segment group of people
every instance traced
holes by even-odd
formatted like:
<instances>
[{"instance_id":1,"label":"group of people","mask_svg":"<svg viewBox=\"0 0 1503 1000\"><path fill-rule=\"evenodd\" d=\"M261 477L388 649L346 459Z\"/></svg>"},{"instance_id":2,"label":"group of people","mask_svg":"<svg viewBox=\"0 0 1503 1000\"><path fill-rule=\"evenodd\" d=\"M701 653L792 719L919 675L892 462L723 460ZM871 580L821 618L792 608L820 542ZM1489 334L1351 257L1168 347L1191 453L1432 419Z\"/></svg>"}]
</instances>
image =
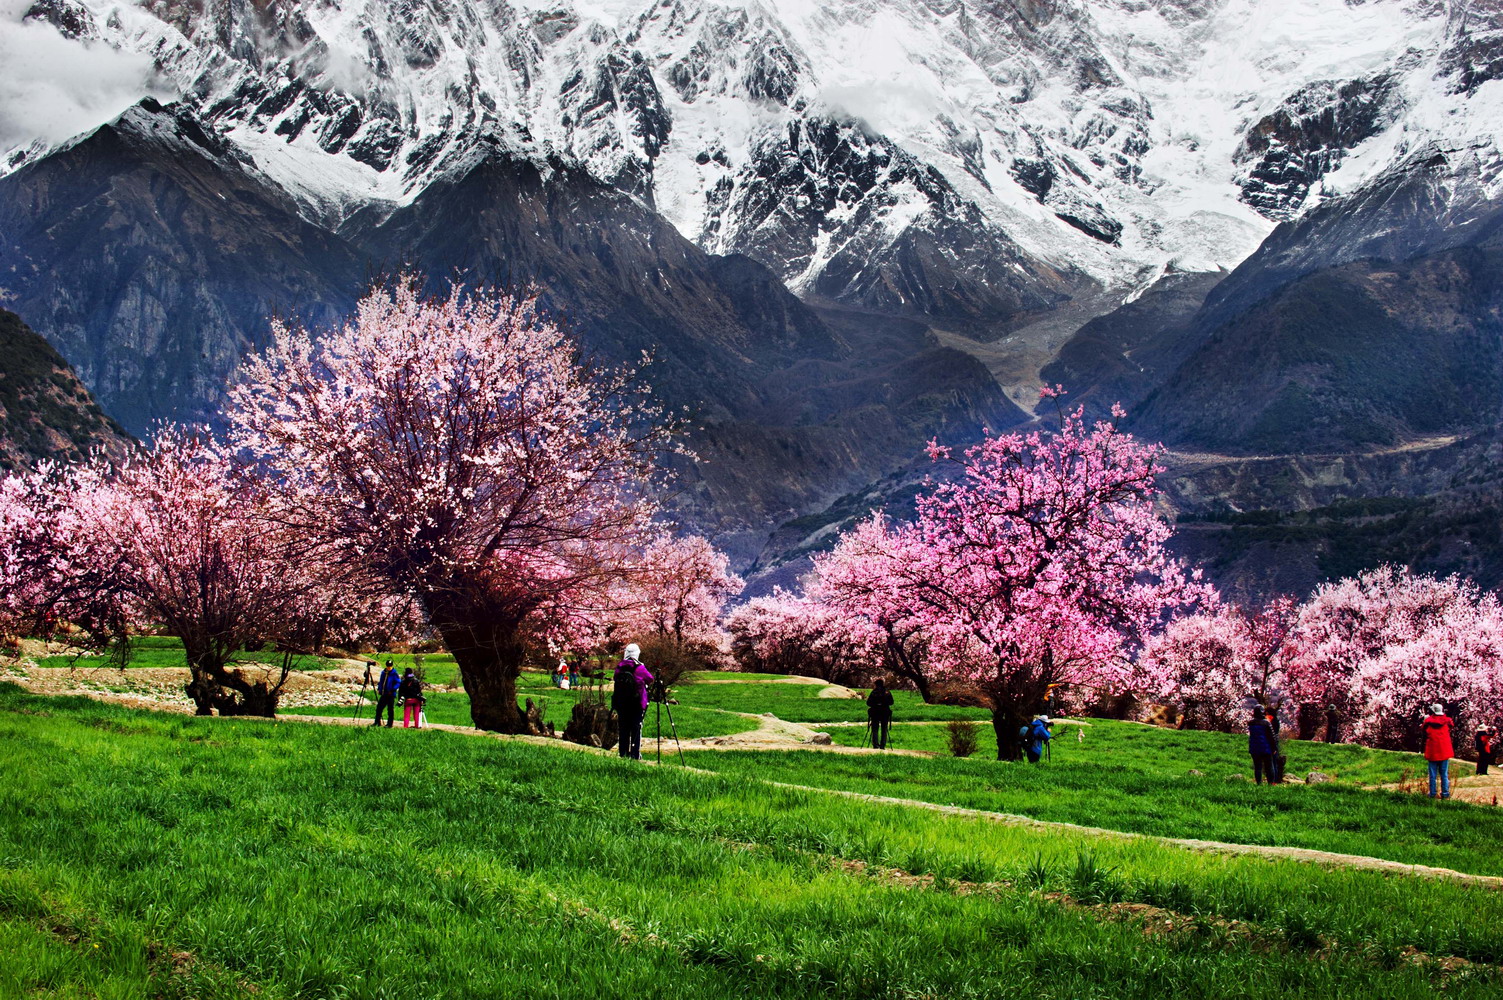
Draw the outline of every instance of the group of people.
<instances>
[{"instance_id":1,"label":"group of people","mask_svg":"<svg viewBox=\"0 0 1503 1000\"><path fill-rule=\"evenodd\" d=\"M1423 755L1427 763L1429 797L1451 798L1450 762L1455 755L1453 738L1454 720L1445 714L1443 705L1436 703L1431 705L1422 722L1423 740ZM1248 749L1253 762L1255 781L1260 784L1267 778L1269 784L1282 782L1285 758L1280 751L1278 714L1258 704L1254 709L1248 724ZM1486 776L1499 747L1498 733L1490 725L1478 727L1474 743L1477 756L1477 774ZM1329 709L1327 718L1334 715L1334 709ZM1335 727L1332 722L1328 727L1328 733Z\"/></svg>"},{"instance_id":2,"label":"group of people","mask_svg":"<svg viewBox=\"0 0 1503 1000\"><path fill-rule=\"evenodd\" d=\"M391 728L394 723L395 705L399 699L403 706L404 728L422 727L426 721L423 714L424 699L422 681L411 666L400 676L389 658L375 683L377 701L373 726L380 726L383 709L387 716L386 727Z\"/></svg>"},{"instance_id":3,"label":"group of people","mask_svg":"<svg viewBox=\"0 0 1503 1000\"><path fill-rule=\"evenodd\" d=\"M567 657L561 657L551 674L550 680L553 686L566 690L576 688L578 684L578 661Z\"/></svg>"}]
</instances>

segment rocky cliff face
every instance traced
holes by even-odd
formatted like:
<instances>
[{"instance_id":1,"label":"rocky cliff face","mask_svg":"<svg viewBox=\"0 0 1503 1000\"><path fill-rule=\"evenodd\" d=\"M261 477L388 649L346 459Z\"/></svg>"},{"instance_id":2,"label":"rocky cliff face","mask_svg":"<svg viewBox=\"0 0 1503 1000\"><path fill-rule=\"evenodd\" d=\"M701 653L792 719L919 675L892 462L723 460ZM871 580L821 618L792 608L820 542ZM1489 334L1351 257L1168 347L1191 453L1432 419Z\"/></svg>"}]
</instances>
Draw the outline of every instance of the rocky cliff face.
<instances>
[{"instance_id":1,"label":"rocky cliff face","mask_svg":"<svg viewBox=\"0 0 1503 1000\"><path fill-rule=\"evenodd\" d=\"M31 329L14 313L0 308L0 469L10 471L35 467L40 461L74 462L97 453L121 457L133 442L120 426L104 414L71 367L42 336Z\"/></svg>"}]
</instances>

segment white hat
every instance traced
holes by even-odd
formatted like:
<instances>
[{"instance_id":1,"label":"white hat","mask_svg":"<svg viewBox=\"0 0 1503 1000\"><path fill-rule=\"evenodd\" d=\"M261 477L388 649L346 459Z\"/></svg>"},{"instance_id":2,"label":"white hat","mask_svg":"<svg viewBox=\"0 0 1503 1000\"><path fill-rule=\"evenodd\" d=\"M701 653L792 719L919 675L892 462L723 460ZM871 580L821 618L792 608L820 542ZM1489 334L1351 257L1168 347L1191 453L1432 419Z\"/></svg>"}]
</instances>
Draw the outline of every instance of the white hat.
<instances>
[{"instance_id":1,"label":"white hat","mask_svg":"<svg viewBox=\"0 0 1503 1000\"><path fill-rule=\"evenodd\" d=\"M640 658L640 648L637 644L633 643L625 646L624 655L624 659L637 660Z\"/></svg>"},{"instance_id":2,"label":"white hat","mask_svg":"<svg viewBox=\"0 0 1503 1000\"><path fill-rule=\"evenodd\" d=\"M1435 715L1442 715L1444 712L1443 706L1439 703L1435 703L1430 706L1431 713Z\"/></svg>"}]
</instances>

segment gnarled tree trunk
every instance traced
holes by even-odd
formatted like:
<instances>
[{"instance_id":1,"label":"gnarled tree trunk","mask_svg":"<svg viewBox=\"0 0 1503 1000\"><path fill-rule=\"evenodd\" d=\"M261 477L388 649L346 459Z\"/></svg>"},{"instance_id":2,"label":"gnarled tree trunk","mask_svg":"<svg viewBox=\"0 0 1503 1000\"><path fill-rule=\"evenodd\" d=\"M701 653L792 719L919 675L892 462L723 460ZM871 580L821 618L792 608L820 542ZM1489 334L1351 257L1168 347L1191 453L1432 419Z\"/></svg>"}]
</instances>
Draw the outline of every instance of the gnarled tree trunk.
<instances>
[{"instance_id":1,"label":"gnarled tree trunk","mask_svg":"<svg viewBox=\"0 0 1503 1000\"><path fill-rule=\"evenodd\" d=\"M541 727L537 718L529 716L518 704L517 680L526 657L526 647L517 635L516 629L503 622L492 621L466 626L452 623L458 617L452 609L445 609L451 613L444 615L452 624L438 626L446 647L455 657L470 704L473 725L482 730L512 734L541 734Z\"/></svg>"}]
</instances>

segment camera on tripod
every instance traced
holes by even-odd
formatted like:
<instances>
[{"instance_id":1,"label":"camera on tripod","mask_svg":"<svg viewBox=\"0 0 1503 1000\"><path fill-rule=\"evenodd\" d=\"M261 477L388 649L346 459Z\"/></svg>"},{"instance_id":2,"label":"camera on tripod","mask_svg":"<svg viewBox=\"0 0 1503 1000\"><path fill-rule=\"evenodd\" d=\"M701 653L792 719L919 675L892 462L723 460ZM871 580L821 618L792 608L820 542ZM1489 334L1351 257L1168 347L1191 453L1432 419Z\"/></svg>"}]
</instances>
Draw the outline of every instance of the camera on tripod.
<instances>
[{"instance_id":1,"label":"camera on tripod","mask_svg":"<svg viewBox=\"0 0 1503 1000\"><path fill-rule=\"evenodd\" d=\"M654 679L649 686L649 691L648 693L649 701L664 704L668 703L668 696L669 690L667 685L661 680Z\"/></svg>"}]
</instances>

